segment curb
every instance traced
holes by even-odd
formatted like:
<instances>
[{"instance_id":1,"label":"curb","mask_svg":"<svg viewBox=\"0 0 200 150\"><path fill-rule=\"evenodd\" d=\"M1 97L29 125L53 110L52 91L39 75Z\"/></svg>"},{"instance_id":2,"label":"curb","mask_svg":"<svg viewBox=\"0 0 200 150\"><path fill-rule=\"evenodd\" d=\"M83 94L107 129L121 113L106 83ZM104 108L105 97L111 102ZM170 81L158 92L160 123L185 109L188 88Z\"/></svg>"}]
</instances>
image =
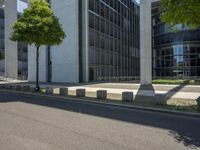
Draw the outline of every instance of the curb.
<instances>
[{"instance_id":1,"label":"curb","mask_svg":"<svg viewBox=\"0 0 200 150\"><path fill-rule=\"evenodd\" d=\"M121 104L113 102L104 101L100 101L93 99L95 98L89 98L92 100L88 100L75 97L55 95L50 95L37 93L23 92L18 91L4 90L0 89L0 92L6 92L18 94L21 94L34 96L38 96L50 98L56 98L60 100L58 101L67 101L65 100L76 102L84 102L89 104L93 104L100 105L109 106L124 109L128 109L132 110L134 109L146 111L155 112L165 113L169 114L182 116L186 117L186 116L190 117L194 117L198 118L200 117L200 113L186 112L182 111L170 110L160 108L156 108L145 106L136 106L125 104ZM56 101L58 100L53 100Z\"/></svg>"}]
</instances>

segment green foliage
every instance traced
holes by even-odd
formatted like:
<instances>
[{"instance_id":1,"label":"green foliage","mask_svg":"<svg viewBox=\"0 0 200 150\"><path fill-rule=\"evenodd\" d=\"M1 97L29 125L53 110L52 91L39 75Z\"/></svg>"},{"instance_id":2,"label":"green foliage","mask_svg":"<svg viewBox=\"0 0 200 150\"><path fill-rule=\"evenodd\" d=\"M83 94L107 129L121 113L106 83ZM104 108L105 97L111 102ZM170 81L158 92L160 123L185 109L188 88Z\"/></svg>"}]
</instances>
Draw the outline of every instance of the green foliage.
<instances>
[{"instance_id":1,"label":"green foliage","mask_svg":"<svg viewBox=\"0 0 200 150\"><path fill-rule=\"evenodd\" d=\"M195 28L200 27L200 1L198 0L161 0L161 6L163 7L164 11L161 17L161 20L166 23L167 23L171 26L173 26L177 24L183 24L183 25Z\"/></svg>"},{"instance_id":2,"label":"green foliage","mask_svg":"<svg viewBox=\"0 0 200 150\"><path fill-rule=\"evenodd\" d=\"M156 79L158 80L153 80L153 84L193 84L196 82L193 80L170 80L160 79Z\"/></svg>"},{"instance_id":3,"label":"green foliage","mask_svg":"<svg viewBox=\"0 0 200 150\"><path fill-rule=\"evenodd\" d=\"M0 60L4 59L3 58L3 55L1 51L0 52Z\"/></svg>"},{"instance_id":4,"label":"green foliage","mask_svg":"<svg viewBox=\"0 0 200 150\"><path fill-rule=\"evenodd\" d=\"M197 105L200 110L200 96L197 100Z\"/></svg>"},{"instance_id":5,"label":"green foliage","mask_svg":"<svg viewBox=\"0 0 200 150\"><path fill-rule=\"evenodd\" d=\"M61 43L65 37L65 34L62 28L62 26L59 22L59 19L55 16L50 8L49 4L44 0L32 0L30 1L29 2L29 6L15 23L13 26L13 31L11 35L10 39L14 41L23 42L30 45L33 44L37 47L39 47L42 45L57 45Z\"/></svg>"}]
</instances>

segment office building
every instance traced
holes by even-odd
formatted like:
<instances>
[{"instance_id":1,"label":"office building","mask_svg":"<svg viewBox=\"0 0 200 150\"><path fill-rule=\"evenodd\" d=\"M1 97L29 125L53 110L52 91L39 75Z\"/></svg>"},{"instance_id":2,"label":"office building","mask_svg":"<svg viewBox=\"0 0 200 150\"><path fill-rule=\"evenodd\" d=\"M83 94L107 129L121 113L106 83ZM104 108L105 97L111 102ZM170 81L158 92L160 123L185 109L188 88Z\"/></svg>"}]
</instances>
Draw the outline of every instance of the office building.
<instances>
[{"instance_id":1,"label":"office building","mask_svg":"<svg viewBox=\"0 0 200 150\"><path fill-rule=\"evenodd\" d=\"M14 65L14 69L10 72L8 68L9 63L15 62L15 60L12 59L13 57L7 54L6 55L6 51L5 47L7 47L5 43L8 39L8 36L6 41L5 32L5 18L4 7L1 7L0 10L0 52L2 56L2 58L0 61L0 76L5 76L10 78L26 80L28 76L28 62L27 57L28 59L28 54L27 49L28 51L28 47L26 44L22 43L16 43L16 49L13 49L13 52L15 56L16 62L17 63L12 65ZM18 16L20 15L18 12Z\"/></svg>"},{"instance_id":2,"label":"office building","mask_svg":"<svg viewBox=\"0 0 200 150\"><path fill-rule=\"evenodd\" d=\"M192 29L184 26L180 24L175 26L173 29L169 29L168 25L161 22L160 17L162 10L159 2L153 2L152 5L152 21L153 51L153 77L162 79L165 78L174 79L172 78L179 79L193 79L200 78L200 29Z\"/></svg>"},{"instance_id":3,"label":"office building","mask_svg":"<svg viewBox=\"0 0 200 150\"><path fill-rule=\"evenodd\" d=\"M67 0L50 0L51 6L56 16L58 16L67 36L61 45L46 48L46 47L41 48L40 59L40 80L42 81L74 83L80 82L107 81L132 80L138 80L140 72L139 65L140 65L139 36L139 6L135 1L131 0L73 0L75 1ZM29 47L29 81L35 81L35 47Z\"/></svg>"}]
</instances>

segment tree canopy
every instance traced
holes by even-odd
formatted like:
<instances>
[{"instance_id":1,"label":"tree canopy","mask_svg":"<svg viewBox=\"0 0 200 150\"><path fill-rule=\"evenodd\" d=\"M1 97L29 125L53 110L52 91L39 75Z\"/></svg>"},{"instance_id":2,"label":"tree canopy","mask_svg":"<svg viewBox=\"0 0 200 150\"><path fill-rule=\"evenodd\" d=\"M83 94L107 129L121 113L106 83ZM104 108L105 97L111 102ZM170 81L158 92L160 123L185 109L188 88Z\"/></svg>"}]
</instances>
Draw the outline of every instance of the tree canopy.
<instances>
[{"instance_id":1,"label":"tree canopy","mask_svg":"<svg viewBox=\"0 0 200 150\"><path fill-rule=\"evenodd\" d=\"M190 26L195 28L200 27L200 1L198 0L161 0L161 6L163 7L164 11L162 14L161 19L163 22L167 23L172 26L178 24L182 24L186 26Z\"/></svg>"},{"instance_id":2,"label":"tree canopy","mask_svg":"<svg viewBox=\"0 0 200 150\"><path fill-rule=\"evenodd\" d=\"M37 47L41 46L42 45L57 45L61 43L65 37L65 34L62 28L62 26L59 22L59 19L55 16L54 15L52 10L51 9L49 4L44 0L33 0L29 1L29 7L26 9L24 11L20 17L15 23L13 26L13 31L11 35L10 39L14 41L23 42L30 45L33 44Z\"/></svg>"}]
</instances>

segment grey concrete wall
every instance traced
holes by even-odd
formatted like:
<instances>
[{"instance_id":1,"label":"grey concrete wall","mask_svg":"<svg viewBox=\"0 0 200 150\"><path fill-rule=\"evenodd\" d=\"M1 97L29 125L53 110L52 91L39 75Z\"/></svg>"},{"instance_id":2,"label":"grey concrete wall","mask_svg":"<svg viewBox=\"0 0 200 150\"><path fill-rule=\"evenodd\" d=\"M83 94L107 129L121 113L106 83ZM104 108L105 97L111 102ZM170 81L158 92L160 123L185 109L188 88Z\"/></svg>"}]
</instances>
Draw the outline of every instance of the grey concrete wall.
<instances>
[{"instance_id":1,"label":"grey concrete wall","mask_svg":"<svg viewBox=\"0 0 200 150\"><path fill-rule=\"evenodd\" d=\"M65 32L67 36L64 40L62 44L58 46L53 46L51 50L52 54L52 82L58 82L75 83L79 82L79 31L78 26L79 28L78 7L78 0L51 0L51 6L56 16L60 18L60 22L63 26Z\"/></svg>"},{"instance_id":2,"label":"grey concrete wall","mask_svg":"<svg viewBox=\"0 0 200 150\"><path fill-rule=\"evenodd\" d=\"M14 78L18 78L18 65L17 46L17 42L12 42L9 38L12 31L12 26L16 20L17 18L17 0L6 0L5 3L5 75Z\"/></svg>"},{"instance_id":3,"label":"grey concrete wall","mask_svg":"<svg viewBox=\"0 0 200 150\"><path fill-rule=\"evenodd\" d=\"M28 47L28 81L36 81L36 47L32 45ZM47 50L46 46L42 46L40 49L39 56L39 81L43 82L47 82Z\"/></svg>"},{"instance_id":4,"label":"grey concrete wall","mask_svg":"<svg viewBox=\"0 0 200 150\"><path fill-rule=\"evenodd\" d=\"M140 81L142 85L152 84L152 45L151 28L151 0L141 0L140 3L140 60L141 60L140 64L141 76L140 74L141 81Z\"/></svg>"}]
</instances>

